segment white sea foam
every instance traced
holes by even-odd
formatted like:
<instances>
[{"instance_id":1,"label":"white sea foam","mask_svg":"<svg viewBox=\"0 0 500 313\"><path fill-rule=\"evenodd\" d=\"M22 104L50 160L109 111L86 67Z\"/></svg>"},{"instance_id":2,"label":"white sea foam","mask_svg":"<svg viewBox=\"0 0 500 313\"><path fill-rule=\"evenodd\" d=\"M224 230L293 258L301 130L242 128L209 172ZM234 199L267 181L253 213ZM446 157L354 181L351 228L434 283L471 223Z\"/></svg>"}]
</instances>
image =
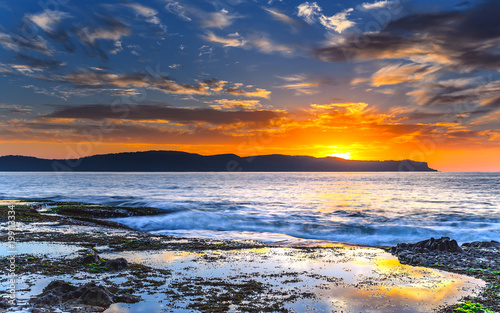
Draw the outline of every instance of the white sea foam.
<instances>
[{"instance_id":1,"label":"white sea foam","mask_svg":"<svg viewBox=\"0 0 500 313\"><path fill-rule=\"evenodd\" d=\"M500 236L500 174L496 173L0 173L0 199L44 198L55 200L78 201L120 206L149 206L166 210L164 215L126 218L114 220L133 228L158 233L205 237L236 239L258 239L268 241L276 241L287 236L300 238L329 240L367 244L393 244L397 242L419 241L431 237L450 236L460 242L479 240L498 240Z\"/></svg>"}]
</instances>

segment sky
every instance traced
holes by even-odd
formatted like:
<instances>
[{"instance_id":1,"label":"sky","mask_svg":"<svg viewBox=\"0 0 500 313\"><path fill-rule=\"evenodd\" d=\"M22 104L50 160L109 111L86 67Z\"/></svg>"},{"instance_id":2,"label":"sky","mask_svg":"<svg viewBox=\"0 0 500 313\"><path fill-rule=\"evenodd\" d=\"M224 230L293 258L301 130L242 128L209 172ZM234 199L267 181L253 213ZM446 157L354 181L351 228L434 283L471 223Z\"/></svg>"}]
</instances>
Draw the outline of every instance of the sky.
<instances>
[{"instance_id":1,"label":"sky","mask_svg":"<svg viewBox=\"0 0 500 313\"><path fill-rule=\"evenodd\" d=\"M431 1L401 0L364 1L223 0L80 1L72 0L0 1L0 155L25 155L46 158L73 158L97 154L149 150L177 150L207 155L233 153L242 156L269 154L307 155L318 157L333 156L362 160L416 160L442 171L500 171L500 10L500 1L464 0Z\"/></svg>"}]
</instances>

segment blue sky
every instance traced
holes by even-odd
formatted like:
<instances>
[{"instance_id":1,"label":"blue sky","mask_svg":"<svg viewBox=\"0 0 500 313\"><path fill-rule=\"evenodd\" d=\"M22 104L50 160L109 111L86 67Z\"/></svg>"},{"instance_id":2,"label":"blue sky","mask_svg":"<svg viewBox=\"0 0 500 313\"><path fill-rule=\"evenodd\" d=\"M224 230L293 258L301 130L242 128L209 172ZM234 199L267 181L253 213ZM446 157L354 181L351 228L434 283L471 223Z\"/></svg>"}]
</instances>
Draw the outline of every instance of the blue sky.
<instances>
[{"instance_id":1,"label":"blue sky","mask_svg":"<svg viewBox=\"0 0 500 313\"><path fill-rule=\"evenodd\" d=\"M0 90L1 154L26 154L39 156L62 157L86 140L82 133L85 129L97 129L107 124L115 125L85 154L152 149L179 149L208 154L231 152L242 154L236 147L248 139L271 134L274 143L261 144L258 152L321 155L348 153L358 158L390 159L411 157L427 140L440 147L431 155L425 152L423 161L437 161L460 150L468 158L491 159L498 151L500 136L498 121L500 101L499 64L500 28L496 13L500 5L497 1L370 1L208 0L106 1L42 0L38 1L0 1ZM109 110L114 104L126 107L130 115L121 117ZM498 165L492 160L488 166Z\"/></svg>"}]
</instances>

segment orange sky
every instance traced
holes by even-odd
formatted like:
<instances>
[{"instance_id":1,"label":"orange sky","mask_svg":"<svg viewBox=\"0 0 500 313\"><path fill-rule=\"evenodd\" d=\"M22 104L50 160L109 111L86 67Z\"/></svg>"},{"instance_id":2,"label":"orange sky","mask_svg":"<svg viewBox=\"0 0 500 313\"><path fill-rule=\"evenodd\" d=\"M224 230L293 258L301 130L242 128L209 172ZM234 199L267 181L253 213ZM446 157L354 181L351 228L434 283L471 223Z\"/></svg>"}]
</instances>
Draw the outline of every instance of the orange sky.
<instances>
[{"instance_id":1,"label":"orange sky","mask_svg":"<svg viewBox=\"0 0 500 313\"><path fill-rule=\"evenodd\" d=\"M359 160L415 160L441 171L500 171L500 64L498 15L500 1L384 1L380 0L318 1L170 1L166 4L152 0L121 2L102 0L61 3L49 10L36 2L22 0L0 5L0 156L13 154L50 158L75 158L97 154L153 150L177 150L207 155L229 153L245 156L276 153L293 155L344 156Z\"/></svg>"},{"instance_id":2,"label":"orange sky","mask_svg":"<svg viewBox=\"0 0 500 313\"><path fill-rule=\"evenodd\" d=\"M89 127L88 121L68 118L39 119L39 123L57 124L61 130L57 132L51 130L34 132L28 129L24 130L27 140L0 143L0 149L9 153L47 158L73 158L97 154L153 150L177 150L207 155L226 153L233 153L243 156L266 154L310 155L318 157L350 155L350 159L363 160L394 160L411 159L415 161L428 162L430 167L443 171L500 171L498 159L500 147L490 146L480 138L460 137L461 131L457 124L403 124L404 116L375 113L367 103L331 103L326 105L310 105L309 109L297 111L293 114L283 112L271 118L266 117L262 120L243 123L237 122L219 125L203 122L187 125L180 123L175 124L176 131L172 133L172 123L168 121L144 120L139 121L110 119L103 121L93 121ZM83 125L79 131L74 132L73 127L79 123ZM22 131L13 134L12 138L17 138ZM68 125L69 131L62 129L62 125Z\"/></svg>"}]
</instances>

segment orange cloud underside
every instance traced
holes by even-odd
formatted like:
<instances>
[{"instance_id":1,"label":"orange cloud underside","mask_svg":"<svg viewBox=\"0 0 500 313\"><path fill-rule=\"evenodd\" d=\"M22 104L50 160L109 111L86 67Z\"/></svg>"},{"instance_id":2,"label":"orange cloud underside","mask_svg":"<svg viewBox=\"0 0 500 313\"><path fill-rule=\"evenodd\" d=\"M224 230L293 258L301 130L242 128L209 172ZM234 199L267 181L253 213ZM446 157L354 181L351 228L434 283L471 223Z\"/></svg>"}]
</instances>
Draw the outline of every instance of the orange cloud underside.
<instances>
[{"instance_id":1,"label":"orange cloud underside","mask_svg":"<svg viewBox=\"0 0 500 313\"><path fill-rule=\"evenodd\" d=\"M176 150L204 154L232 153L244 156L267 154L309 155L319 157L346 155L355 160L395 160L410 159L422 162L428 162L430 167L444 171L500 171L500 164L497 157L500 153L499 141L500 137L496 132L481 133L469 131L452 123L416 124L403 124L405 119L372 111L366 103L358 102L312 104L309 109L292 113L281 112L271 119L219 124L212 122L175 122L151 120L125 120L111 119L103 121L90 121L61 118L43 119L26 123L15 121L17 130L3 133L0 143L0 155L15 154L51 158L74 158L97 154L152 150ZM258 102L228 101L218 104L231 106L258 105ZM67 126L75 125L76 120L82 129L75 129Z\"/></svg>"}]
</instances>

